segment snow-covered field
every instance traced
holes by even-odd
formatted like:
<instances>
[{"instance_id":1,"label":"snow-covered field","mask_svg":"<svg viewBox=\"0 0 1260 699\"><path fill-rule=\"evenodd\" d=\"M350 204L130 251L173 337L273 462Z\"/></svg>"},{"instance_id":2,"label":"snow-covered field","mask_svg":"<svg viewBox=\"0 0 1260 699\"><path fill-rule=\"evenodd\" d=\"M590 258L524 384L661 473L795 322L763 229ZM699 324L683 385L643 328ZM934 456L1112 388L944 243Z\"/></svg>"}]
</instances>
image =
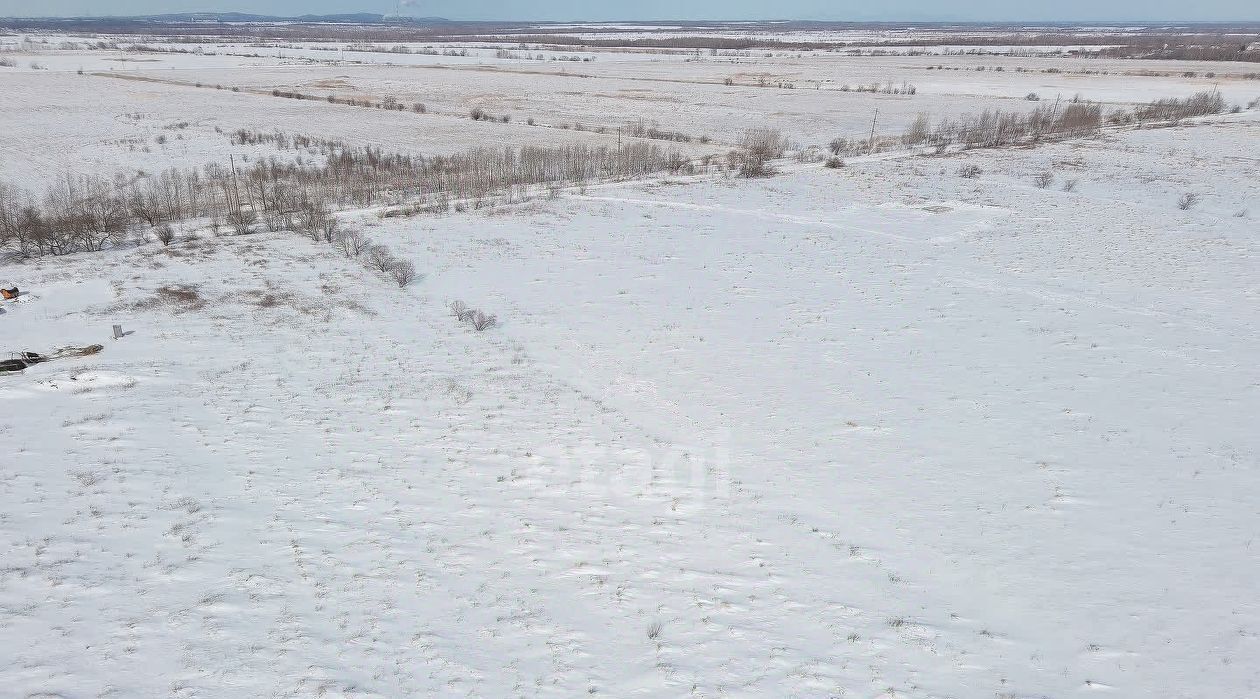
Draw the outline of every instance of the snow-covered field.
<instances>
[{"instance_id":1,"label":"snow-covered field","mask_svg":"<svg viewBox=\"0 0 1260 699\"><path fill-rule=\"evenodd\" d=\"M1259 503L1260 271L1260 112L1251 110L1172 128L1117 132L1082 141L935 157L856 157L839 170L791 163L769 180L705 176L595 186L488 210L399 218L344 211L342 219L416 264L424 277L405 289L324 246L287 232L221 237L190 229L177 241L0 265L0 284L26 293L0 305L3 353L102 343L99 355L52 361L0 379L0 695L26 697L420 696L983 697L1242 697L1260 695ZM4 140L50 156L36 168L6 153L0 174L101 167L200 163L233 152L213 125L334 134L425 150L468 146L472 128L515 139L606 135L373 110L91 75L26 70L0 76L6 91ZM498 315L500 326L477 333L450 316L455 299ZM102 146L144 127L149 154ZM283 68L241 69L262 87ZM498 73L431 70L477 83ZM397 83L395 67L353 79ZM715 94L683 85L695 105Z\"/></svg>"},{"instance_id":2,"label":"snow-covered field","mask_svg":"<svg viewBox=\"0 0 1260 699\"><path fill-rule=\"evenodd\" d=\"M208 53L133 52L118 50L31 50L35 44L14 39L0 55L16 65L0 68L6 98L0 106L0 177L39 182L82 168L128 176L177 165L226 164L228 151L240 156L271 155L254 149L229 150L221 131L274 129L423 155L444 154L484 145L618 144L617 128L639 121L710 143L673 146L692 158L728 151L752 125L779 129L800 146L824 146L834 138L862 139L871 133L898 136L922 113L937 120L985 110L1025 111L1039 104L1026 99L1031 93L1046 101L1078 98L1100 102L1109 110L1168 97L1180 97L1217 88L1230 105L1244 106L1260 98L1255 64L1195 61L1133 61L1075 58L1026 58L983 56L851 56L821 52L775 52L738 57L686 54L588 54L592 63L496 58L491 49L472 49L469 57L330 50L330 46L179 44L144 43L157 48ZM425 104L426 114L380 112L324 103L328 96L379 103L391 96L407 106ZM512 119L510 124L470 122L473 108ZM914 95L858 92L869 85L916 90ZM318 99L301 101L272 98L272 90L300 92ZM189 124L160 145L152 141L172 124ZM50 48L67 37L48 37Z\"/></svg>"}]
</instances>

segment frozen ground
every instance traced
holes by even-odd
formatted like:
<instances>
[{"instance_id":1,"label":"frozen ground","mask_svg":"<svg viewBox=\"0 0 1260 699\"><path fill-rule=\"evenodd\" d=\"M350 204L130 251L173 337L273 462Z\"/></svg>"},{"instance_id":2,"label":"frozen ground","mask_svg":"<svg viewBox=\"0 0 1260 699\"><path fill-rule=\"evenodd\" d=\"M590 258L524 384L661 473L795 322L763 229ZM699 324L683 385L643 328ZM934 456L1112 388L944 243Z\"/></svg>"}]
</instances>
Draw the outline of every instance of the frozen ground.
<instances>
[{"instance_id":1,"label":"frozen ground","mask_svg":"<svg viewBox=\"0 0 1260 699\"><path fill-rule=\"evenodd\" d=\"M856 161L840 171L800 166L776 178L607 187L488 212L400 220L348 215L428 275L406 291L288 233L197 240L0 267L0 276L30 293L1 307L7 350L105 342L100 356L47 363L1 380L0 466L0 684L17 696L594 696L1239 697L1260 694L1260 607L1256 605L1260 396L1256 152L1260 123L1255 113L1089 141L944 158ZM502 327L477 334L454 322L444 305L455 298L500 314ZM1186 190L1203 194L1202 204L1182 212L1174 202ZM1032 176L1051 168L1057 184L1038 190ZM976 180L955 175L964 163L981 167ZM106 340L113 322L134 334Z\"/></svg>"}]
</instances>

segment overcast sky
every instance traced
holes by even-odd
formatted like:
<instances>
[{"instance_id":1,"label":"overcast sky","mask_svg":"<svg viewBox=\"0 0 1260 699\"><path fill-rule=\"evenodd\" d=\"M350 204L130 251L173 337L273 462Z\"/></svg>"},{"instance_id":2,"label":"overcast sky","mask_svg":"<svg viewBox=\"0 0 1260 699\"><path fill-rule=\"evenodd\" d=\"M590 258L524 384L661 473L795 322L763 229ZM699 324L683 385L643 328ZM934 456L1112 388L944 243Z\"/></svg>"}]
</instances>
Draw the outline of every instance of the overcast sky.
<instances>
[{"instance_id":1,"label":"overcast sky","mask_svg":"<svg viewBox=\"0 0 1260 699\"><path fill-rule=\"evenodd\" d=\"M843 0L404 0L404 13L419 16L439 16L453 19L558 20L667 19L750 19L905 20L1128 20L1137 21L1260 20L1260 0L1061 0L1037 2L1014 0L889 0L854 2ZM395 13L396 0L0 0L0 16L105 15L201 11L233 11L285 15L352 12Z\"/></svg>"}]
</instances>

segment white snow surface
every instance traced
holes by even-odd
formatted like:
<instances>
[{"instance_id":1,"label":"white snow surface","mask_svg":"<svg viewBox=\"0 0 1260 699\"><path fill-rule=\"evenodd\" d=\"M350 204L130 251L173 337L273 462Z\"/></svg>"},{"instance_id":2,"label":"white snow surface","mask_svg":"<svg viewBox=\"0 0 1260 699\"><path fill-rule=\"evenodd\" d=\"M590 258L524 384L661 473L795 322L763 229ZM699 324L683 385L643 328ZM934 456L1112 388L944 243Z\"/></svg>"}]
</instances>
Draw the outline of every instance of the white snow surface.
<instances>
[{"instance_id":1,"label":"white snow surface","mask_svg":"<svg viewBox=\"0 0 1260 699\"><path fill-rule=\"evenodd\" d=\"M346 218L418 265L426 277L406 290L290 232L189 240L0 266L0 279L27 292L0 307L6 352L103 342L100 355L45 363L0 379L0 694L25 697L417 696L1064 697L1245 697L1260 692L1258 358L1257 120L1253 112L1202 124L1025 149L934 158L856 160L839 171L799 166L775 178L608 186L484 212L379 220L366 211ZM445 306L456 298L499 315L501 326L479 334L454 321ZM1080 182L1074 192L1032 186L1043 169ZM1178 194L1201 191L1200 206L1177 210ZM983 170L974 181L954 174L966 162ZM131 334L107 339L115 322Z\"/></svg>"}]
</instances>

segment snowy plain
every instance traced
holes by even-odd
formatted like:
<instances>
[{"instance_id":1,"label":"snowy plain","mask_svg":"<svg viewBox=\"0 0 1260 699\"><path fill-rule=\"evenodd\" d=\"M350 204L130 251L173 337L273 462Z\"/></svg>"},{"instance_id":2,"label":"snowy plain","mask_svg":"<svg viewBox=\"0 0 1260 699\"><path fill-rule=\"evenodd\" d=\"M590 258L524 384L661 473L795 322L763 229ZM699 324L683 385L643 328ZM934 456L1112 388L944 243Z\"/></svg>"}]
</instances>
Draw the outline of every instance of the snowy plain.
<instances>
[{"instance_id":1,"label":"snowy plain","mask_svg":"<svg viewBox=\"0 0 1260 699\"><path fill-rule=\"evenodd\" d=\"M1260 112L1251 110L1185 124L1025 148L925 157L852 158L842 169L787 163L776 178L685 177L574 188L557 196L477 211L398 218L351 210L342 219L415 263L425 277L406 289L292 232L219 237L185 229L179 241L0 265L0 282L28 292L0 305L5 352L104 343L99 356L49 362L0 379L0 548L0 687L18 697L420 696L985 697L1244 697L1260 694L1260 556L1260 436L1260 239ZM69 73L65 85L127 85L101 111L121 124L135 94L147 94L152 126L198 114L225 129L246 119L404 139L420 117ZM468 129L592 139L596 134L452 121L433 143L461 143ZM449 315L455 299L498 314L501 326L478 334ZM93 125L83 109L53 151L115 159L72 138ZM204 127L204 152L165 157L180 164L224 153L222 135ZM40 95L29 72L0 78ZM1202 199L1186 211L1175 203L1187 191Z\"/></svg>"}]
</instances>

